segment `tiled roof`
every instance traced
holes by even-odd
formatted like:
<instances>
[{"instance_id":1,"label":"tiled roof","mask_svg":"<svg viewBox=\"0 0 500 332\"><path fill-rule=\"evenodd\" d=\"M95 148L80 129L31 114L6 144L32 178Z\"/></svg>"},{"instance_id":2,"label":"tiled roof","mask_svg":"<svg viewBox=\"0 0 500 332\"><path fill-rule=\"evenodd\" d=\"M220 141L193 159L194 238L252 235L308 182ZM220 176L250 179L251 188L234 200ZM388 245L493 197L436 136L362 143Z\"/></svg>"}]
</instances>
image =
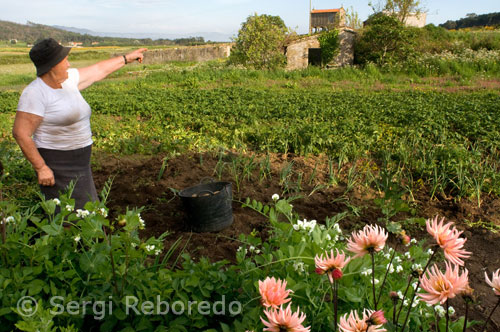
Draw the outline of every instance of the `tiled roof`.
<instances>
[{"instance_id":1,"label":"tiled roof","mask_svg":"<svg viewBox=\"0 0 500 332\"><path fill-rule=\"evenodd\" d=\"M339 9L322 9L320 10L313 10L310 12L314 14L319 13L325 13L338 12L341 10Z\"/></svg>"}]
</instances>

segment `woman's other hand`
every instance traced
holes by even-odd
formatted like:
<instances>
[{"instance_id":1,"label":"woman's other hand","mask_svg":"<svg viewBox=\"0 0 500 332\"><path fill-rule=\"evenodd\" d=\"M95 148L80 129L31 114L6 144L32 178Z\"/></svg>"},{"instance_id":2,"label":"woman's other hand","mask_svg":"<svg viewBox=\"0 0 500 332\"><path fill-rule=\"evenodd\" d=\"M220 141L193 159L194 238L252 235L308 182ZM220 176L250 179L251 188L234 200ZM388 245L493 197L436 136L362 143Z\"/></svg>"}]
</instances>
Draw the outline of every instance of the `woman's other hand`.
<instances>
[{"instance_id":1,"label":"woman's other hand","mask_svg":"<svg viewBox=\"0 0 500 332\"><path fill-rule=\"evenodd\" d=\"M54 186L55 184L55 180L53 172L46 164L39 169L36 169L37 174L38 178L38 183L43 186Z\"/></svg>"},{"instance_id":2,"label":"woman's other hand","mask_svg":"<svg viewBox=\"0 0 500 332\"><path fill-rule=\"evenodd\" d=\"M144 58L144 54L142 54L148 50L145 48L141 48L125 55L126 59L127 59L127 63L130 63L136 60L141 64Z\"/></svg>"}]
</instances>

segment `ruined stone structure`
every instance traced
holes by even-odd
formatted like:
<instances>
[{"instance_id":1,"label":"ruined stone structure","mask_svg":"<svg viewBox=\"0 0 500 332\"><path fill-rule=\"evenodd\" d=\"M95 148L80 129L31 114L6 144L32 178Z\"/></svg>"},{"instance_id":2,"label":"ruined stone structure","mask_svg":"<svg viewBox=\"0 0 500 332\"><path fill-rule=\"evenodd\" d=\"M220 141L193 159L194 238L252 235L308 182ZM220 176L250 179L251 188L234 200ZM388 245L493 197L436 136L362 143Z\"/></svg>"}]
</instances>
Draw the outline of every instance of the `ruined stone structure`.
<instances>
[{"instance_id":1,"label":"ruined stone structure","mask_svg":"<svg viewBox=\"0 0 500 332\"><path fill-rule=\"evenodd\" d=\"M426 25L426 21L427 13L423 12L425 13L420 13L418 14L412 13L408 15L404 22L406 26L410 26L422 28Z\"/></svg>"},{"instance_id":2,"label":"ruined stone structure","mask_svg":"<svg viewBox=\"0 0 500 332\"><path fill-rule=\"evenodd\" d=\"M229 56L232 44L218 44L216 45L190 46L182 47L168 48L161 50L152 50L145 53L144 63L147 64L162 63L172 61L184 61L203 62L217 59L226 58Z\"/></svg>"},{"instance_id":3,"label":"ruined stone structure","mask_svg":"<svg viewBox=\"0 0 500 332\"><path fill-rule=\"evenodd\" d=\"M345 27L346 15L344 8L339 8L337 9L330 9L312 10L310 13L310 21L309 34L316 32L327 30L336 27Z\"/></svg>"},{"instance_id":4,"label":"ruined stone structure","mask_svg":"<svg viewBox=\"0 0 500 332\"><path fill-rule=\"evenodd\" d=\"M286 49L287 63L287 69L290 70L307 68L310 65L318 65L321 61L321 53L320 44L318 39L319 35L312 35L294 41L289 44ZM328 66L329 67L339 67L353 64L354 54L354 43L356 33L351 29L347 28L343 28L339 30L340 48L340 52Z\"/></svg>"}]
</instances>

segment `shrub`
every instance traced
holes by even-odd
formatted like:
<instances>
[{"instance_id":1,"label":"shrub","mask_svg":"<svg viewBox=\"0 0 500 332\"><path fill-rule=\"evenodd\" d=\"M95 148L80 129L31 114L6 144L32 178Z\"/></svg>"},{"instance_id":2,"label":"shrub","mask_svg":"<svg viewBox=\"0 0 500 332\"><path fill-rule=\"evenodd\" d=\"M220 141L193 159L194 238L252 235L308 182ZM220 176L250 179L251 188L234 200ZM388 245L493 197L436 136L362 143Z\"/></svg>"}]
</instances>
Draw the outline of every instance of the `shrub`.
<instances>
[{"instance_id":1,"label":"shrub","mask_svg":"<svg viewBox=\"0 0 500 332\"><path fill-rule=\"evenodd\" d=\"M361 64L365 64L369 62L373 62L379 64L393 63L405 59L414 52L416 35L414 29L406 28L397 18L379 13L373 15L368 19L366 27L359 36L355 46L355 63Z\"/></svg>"},{"instance_id":2,"label":"shrub","mask_svg":"<svg viewBox=\"0 0 500 332\"><path fill-rule=\"evenodd\" d=\"M239 31L238 36L235 40L235 45L232 49L229 61L234 64L241 64L246 67L258 69L274 69L284 67L286 60L283 50L288 32L288 29L283 21L279 16L263 15L254 14L248 17Z\"/></svg>"}]
</instances>

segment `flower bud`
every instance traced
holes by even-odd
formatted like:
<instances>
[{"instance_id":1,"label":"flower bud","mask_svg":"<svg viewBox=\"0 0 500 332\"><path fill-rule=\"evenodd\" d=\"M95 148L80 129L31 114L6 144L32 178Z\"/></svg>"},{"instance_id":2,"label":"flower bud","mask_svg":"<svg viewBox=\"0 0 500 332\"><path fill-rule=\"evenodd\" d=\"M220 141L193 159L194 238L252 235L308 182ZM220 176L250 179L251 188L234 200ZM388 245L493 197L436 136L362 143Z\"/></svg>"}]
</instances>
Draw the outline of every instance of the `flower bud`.
<instances>
[{"instance_id":1,"label":"flower bud","mask_svg":"<svg viewBox=\"0 0 500 332\"><path fill-rule=\"evenodd\" d=\"M339 269L334 269L331 273L331 275L333 279L334 280L338 280L342 278L343 274L341 270Z\"/></svg>"},{"instance_id":2,"label":"flower bud","mask_svg":"<svg viewBox=\"0 0 500 332\"><path fill-rule=\"evenodd\" d=\"M369 318L367 322L370 325L382 325L386 323L387 323L387 321L384 316L384 312L381 310L377 310L379 311L375 311Z\"/></svg>"},{"instance_id":3,"label":"flower bud","mask_svg":"<svg viewBox=\"0 0 500 332\"><path fill-rule=\"evenodd\" d=\"M125 218L122 219L121 218L118 222L118 225L122 227L126 225L127 222Z\"/></svg>"},{"instance_id":4,"label":"flower bud","mask_svg":"<svg viewBox=\"0 0 500 332\"><path fill-rule=\"evenodd\" d=\"M396 293L398 292L392 291L389 293L389 297L393 300L391 301L398 301L399 299L399 295Z\"/></svg>"}]
</instances>

